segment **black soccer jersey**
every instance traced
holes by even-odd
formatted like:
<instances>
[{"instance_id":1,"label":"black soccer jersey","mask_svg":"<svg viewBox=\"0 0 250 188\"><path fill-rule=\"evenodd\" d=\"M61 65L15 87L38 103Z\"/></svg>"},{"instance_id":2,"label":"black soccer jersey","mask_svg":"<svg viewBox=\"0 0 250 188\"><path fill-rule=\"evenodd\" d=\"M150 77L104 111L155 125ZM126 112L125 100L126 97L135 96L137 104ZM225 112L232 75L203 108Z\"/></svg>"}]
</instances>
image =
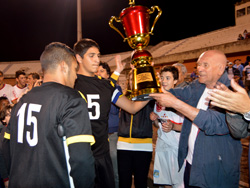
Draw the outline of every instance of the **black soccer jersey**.
<instances>
[{"instance_id":1,"label":"black soccer jersey","mask_svg":"<svg viewBox=\"0 0 250 188\"><path fill-rule=\"evenodd\" d=\"M94 168L94 160L90 145L94 140L92 133L85 100L81 96L77 91L73 89L54 82L43 83L42 86L33 88L32 90L22 97L12 110L10 122L8 126L9 134L5 133L5 138L10 138L9 144L10 150L10 182L9 187L18 188L18 187L29 188L50 188L69 188L72 180L69 176L68 171L69 170L74 183L75 187L93 187L95 175ZM4 149L7 146L6 139L4 143Z\"/></svg>"},{"instance_id":2,"label":"black soccer jersey","mask_svg":"<svg viewBox=\"0 0 250 188\"><path fill-rule=\"evenodd\" d=\"M104 155L109 152L108 133L108 121L110 108L111 106L111 102L115 103L121 94L120 92L116 92L115 89L114 84L109 80L104 79L100 77L94 76L96 77L89 77L82 75L78 75L75 85L75 88L83 93L87 100L89 115L91 121L92 131L96 141L92 148L93 153L96 158L100 157Z\"/></svg>"}]
</instances>

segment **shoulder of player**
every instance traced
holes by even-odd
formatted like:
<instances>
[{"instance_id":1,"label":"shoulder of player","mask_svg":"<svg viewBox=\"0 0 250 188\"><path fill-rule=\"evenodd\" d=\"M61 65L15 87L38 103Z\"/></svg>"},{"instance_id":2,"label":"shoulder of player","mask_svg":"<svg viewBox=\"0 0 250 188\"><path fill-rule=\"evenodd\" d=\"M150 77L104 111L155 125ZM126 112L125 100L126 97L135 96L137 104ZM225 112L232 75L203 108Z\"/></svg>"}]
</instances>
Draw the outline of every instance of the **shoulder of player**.
<instances>
[{"instance_id":1,"label":"shoulder of player","mask_svg":"<svg viewBox=\"0 0 250 188\"><path fill-rule=\"evenodd\" d=\"M68 96L74 98L81 98L81 96L78 91L74 89L67 86L62 85L57 83L45 83L41 85L43 86L35 87L28 93L32 93L34 92L36 94L43 91L51 95L55 94L59 99L60 95L61 97Z\"/></svg>"}]
</instances>

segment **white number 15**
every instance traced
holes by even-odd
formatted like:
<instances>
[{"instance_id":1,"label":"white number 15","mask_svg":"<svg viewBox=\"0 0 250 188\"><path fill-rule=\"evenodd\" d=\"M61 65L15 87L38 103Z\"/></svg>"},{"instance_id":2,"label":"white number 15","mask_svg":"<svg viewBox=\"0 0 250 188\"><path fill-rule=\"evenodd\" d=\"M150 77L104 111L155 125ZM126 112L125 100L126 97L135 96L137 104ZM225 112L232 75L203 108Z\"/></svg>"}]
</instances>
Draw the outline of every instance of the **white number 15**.
<instances>
[{"instance_id":1,"label":"white number 15","mask_svg":"<svg viewBox=\"0 0 250 188\"><path fill-rule=\"evenodd\" d=\"M26 139L28 143L31 147L36 146L38 142L38 137L37 122L37 118L31 114L33 113L31 112L40 112L41 108L41 105L35 104L29 104L28 106L28 110L26 118L26 124L27 126L31 126L32 123L33 125L33 134L31 138L30 130L26 132ZM19 143L23 143L24 124L25 122L25 110L27 106L27 103L24 103L19 110L17 114L18 118L18 129L17 142Z\"/></svg>"}]
</instances>

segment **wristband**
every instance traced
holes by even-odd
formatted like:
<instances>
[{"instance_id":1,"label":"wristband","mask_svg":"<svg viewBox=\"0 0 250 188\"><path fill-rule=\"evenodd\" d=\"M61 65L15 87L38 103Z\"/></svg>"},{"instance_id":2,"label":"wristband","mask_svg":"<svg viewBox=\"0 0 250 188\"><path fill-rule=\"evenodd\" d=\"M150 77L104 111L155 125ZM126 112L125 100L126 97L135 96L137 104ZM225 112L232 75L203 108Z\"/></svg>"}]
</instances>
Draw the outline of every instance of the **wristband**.
<instances>
[{"instance_id":1,"label":"wristband","mask_svg":"<svg viewBox=\"0 0 250 188\"><path fill-rule=\"evenodd\" d=\"M120 73L116 71L114 71L114 74L118 76L120 76Z\"/></svg>"}]
</instances>

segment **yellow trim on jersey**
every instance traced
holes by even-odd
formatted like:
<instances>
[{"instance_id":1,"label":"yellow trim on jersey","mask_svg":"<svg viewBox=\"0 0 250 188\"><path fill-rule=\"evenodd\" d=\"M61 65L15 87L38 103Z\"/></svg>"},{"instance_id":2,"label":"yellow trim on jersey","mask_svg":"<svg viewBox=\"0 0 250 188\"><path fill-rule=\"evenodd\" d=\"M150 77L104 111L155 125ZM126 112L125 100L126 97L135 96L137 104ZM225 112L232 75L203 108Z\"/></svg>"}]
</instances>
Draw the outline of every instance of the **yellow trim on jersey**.
<instances>
[{"instance_id":1,"label":"yellow trim on jersey","mask_svg":"<svg viewBox=\"0 0 250 188\"><path fill-rule=\"evenodd\" d=\"M78 136L73 136L66 139L67 146L68 145L76 143L85 142L89 142L92 146L95 142L95 140L93 136L91 135L76 135Z\"/></svg>"},{"instance_id":2,"label":"yellow trim on jersey","mask_svg":"<svg viewBox=\"0 0 250 188\"><path fill-rule=\"evenodd\" d=\"M132 131L133 119L133 115L131 115L130 129L129 137L132 138Z\"/></svg>"},{"instance_id":3,"label":"yellow trim on jersey","mask_svg":"<svg viewBox=\"0 0 250 188\"><path fill-rule=\"evenodd\" d=\"M115 85L111 80L110 83L112 86L113 87L115 87Z\"/></svg>"},{"instance_id":4,"label":"yellow trim on jersey","mask_svg":"<svg viewBox=\"0 0 250 188\"><path fill-rule=\"evenodd\" d=\"M120 141L130 143L152 143L152 138L130 138L122 137L118 137L118 141Z\"/></svg>"},{"instance_id":5,"label":"yellow trim on jersey","mask_svg":"<svg viewBox=\"0 0 250 188\"><path fill-rule=\"evenodd\" d=\"M96 76L100 79L104 79L100 76Z\"/></svg>"},{"instance_id":6,"label":"yellow trim on jersey","mask_svg":"<svg viewBox=\"0 0 250 188\"><path fill-rule=\"evenodd\" d=\"M87 104L87 101L84 95L79 91L77 92L79 92L81 96L86 102Z\"/></svg>"},{"instance_id":7,"label":"yellow trim on jersey","mask_svg":"<svg viewBox=\"0 0 250 188\"><path fill-rule=\"evenodd\" d=\"M6 132L4 134L4 138L7 139L11 140L10 139L10 134Z\"/></svg>"},{"instance_id":8,"label":"yellow trim on jersey","mask_svg":"<svg viewBox=\"0 0 250 188\"><path fill-rule=\"evenodd\" d=\"M114 73L111 75L111 79L112 78L117 81L119 77L119 75L117 75Z\"/></svg>"}]
</instances>

